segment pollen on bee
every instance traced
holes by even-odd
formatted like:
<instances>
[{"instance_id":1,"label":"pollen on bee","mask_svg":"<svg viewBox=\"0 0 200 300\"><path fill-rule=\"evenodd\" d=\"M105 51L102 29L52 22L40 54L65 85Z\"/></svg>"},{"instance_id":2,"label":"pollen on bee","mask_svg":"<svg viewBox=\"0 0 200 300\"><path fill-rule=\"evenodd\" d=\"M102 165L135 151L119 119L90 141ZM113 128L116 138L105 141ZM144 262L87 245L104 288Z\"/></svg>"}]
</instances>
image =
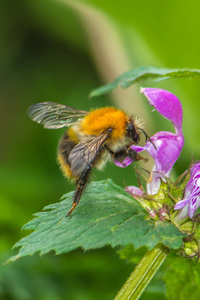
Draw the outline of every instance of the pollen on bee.
<instances>
[{"instance_id":1,"label":"pollen on bee","mask_svg":"<svg viewBox=\"0 0 200 300\"><path fill-rule=\"evenodd\" d=\"M116 139L120 138L125 134L126 130L126 125L128 118L126 114L124 112L113 107L107 107L105 108L97 109L90 112L81 122L81 131L85 134L91 135L95 135L96 136L100 134L105 130L109 128L112 128L112 139Z\"/></svg>"}]
</instances>

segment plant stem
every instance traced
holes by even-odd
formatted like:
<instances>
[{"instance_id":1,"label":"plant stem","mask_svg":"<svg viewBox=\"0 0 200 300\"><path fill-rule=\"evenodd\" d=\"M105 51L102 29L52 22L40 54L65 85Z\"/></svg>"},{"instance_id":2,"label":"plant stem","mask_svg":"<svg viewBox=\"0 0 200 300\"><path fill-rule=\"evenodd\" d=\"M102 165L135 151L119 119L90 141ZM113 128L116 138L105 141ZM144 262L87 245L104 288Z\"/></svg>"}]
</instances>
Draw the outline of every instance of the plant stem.
<instances>
[{"instance_id":1,"label":"plant stem","mask_svg":"<svg viewBox=\"0 0 200 300\"><path fill-rule=\"evenodd\" d=\"M139 298L153 277L164 261L168 254L170 250L162 244L158 244L155 248L147 252L142 259L123 286L115 298L115 300L134 300L139 299Z\"/></svg>"}]
</instances>

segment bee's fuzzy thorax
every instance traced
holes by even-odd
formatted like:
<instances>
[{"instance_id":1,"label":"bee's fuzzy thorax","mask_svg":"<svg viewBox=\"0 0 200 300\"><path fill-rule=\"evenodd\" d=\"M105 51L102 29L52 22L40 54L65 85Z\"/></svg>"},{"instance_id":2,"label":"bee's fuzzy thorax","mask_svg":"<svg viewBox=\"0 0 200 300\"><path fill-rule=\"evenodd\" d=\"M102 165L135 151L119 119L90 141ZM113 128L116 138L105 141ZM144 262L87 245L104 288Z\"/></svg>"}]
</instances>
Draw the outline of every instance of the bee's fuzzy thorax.
<instances>
[{"instance_id":1,"label":"bee's fuzzy thorax","mask_svg":"<svg viewBox=\"0 0 200 300\"><path fill-rule=\"evenodd\" d=\"M91 111L81 122L80 127L81 132L84 134L90 135L97 136L102 133L108 128L112 128L112 139L118 139L122 137L125 133L126 131L126 126L128 118L126 114L124 112L113 107L105 107L107 108L102 108Z\"/></svg>"}]
</instances>

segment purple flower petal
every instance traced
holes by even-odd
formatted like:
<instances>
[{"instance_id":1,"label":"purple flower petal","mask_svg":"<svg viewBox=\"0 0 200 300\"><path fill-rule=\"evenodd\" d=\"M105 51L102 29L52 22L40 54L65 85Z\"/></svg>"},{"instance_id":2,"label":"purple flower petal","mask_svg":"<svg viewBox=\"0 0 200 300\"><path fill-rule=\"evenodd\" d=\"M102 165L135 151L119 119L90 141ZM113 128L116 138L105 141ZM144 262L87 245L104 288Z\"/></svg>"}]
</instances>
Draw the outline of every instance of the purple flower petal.
<instances>
[{"instance_id":1,"label":"purple flower petal","mask_svg":"<svg viewBox=\"0 0 200 300\"><path fill-rule=\"evenodd\" d=\"M158 112L173 123L177 133L182 133L182 127L183 111L181 103L177 97L171 93L165 90L152 88L141 88L141 92L147 97L149 104L155 108Z\"/></svg>"},{"instance_id":2,"label":"purple flower petal","mask_svg":"<svg viewBox=\"0 0 200 300\"><path fill-rule=\"evenodd\" d=\"M164 180L164 177L169 176L173 166L180 155L182 148L184 144L184 138L182 132L182 124L183 112L181 103L177 97L171 93L167 91L161 89L151 88L145 88L140 90L147 97L149 104L155 108L159 113L172 122L175 128L175 133L162 131L157 133L146 143L144 147L136 145L132 145L130 149L140 152L146 150L153 158L155 163L151 174L149 183L147 185L147 190L149 194L156 194L159 190L161 182L161 179ZM119 166L124 167L128 166L133 160L130 156L122 162L115 161L115 164Z\"/></svg>"},{"instance_id":3,"label":"purple flower petal","mask_svg":"<svg viewBox=\"0 0 200 300\"><path fill-rule=\"evenodd\" d=\"M120 160L115 160L113 161L116 166L124 168L131 164L133 161L133 159L131 157L127 156L123 161L123 162L118 161Z\"/></svg>"},{"instance_id":4,"label":"purple flower petal","mask_svg":"<svg viewBox=\"0 0 200 300\"><path fill-rule=\"evenodd\" d=\"M135 195L142 196L144 192L139 188L138 188L134 186L129 186L125 188L125 192L126 191L131 195Z\"/></svg>"},{"instance_id":5,"label":"purple flower petal","mask_svg":"<svg viewBox=\"0 0 200 300\"><path fill-rule=\"evenodd\" d=\"M152 174L150 182L147 185L147 192L150 194L156 194L159 190L161 182L161 177L164 181L163 175L168 177L174 164L180 155L184 143L184 139L183 135L179 135L168 132L159 132L150 138L152 142L148 141L144 147L139 148L140 151L146 150L154 159L154 166L152 170ZM134 145L130 147L137 152L137 146ZM156 150L155 148L156 145Z\"/></svg>"},{"instance_id":6,"label":"purple flower petal","mask_svg":"<svg viewBox=\"0 0 200 300\"><path fill-rule=\"evenodd\" d=\"M152 175L151 180L147 185L148 193L153 194L157 193L160 187L161 181L161 177L164 181L163 175L168 177L170 173L173 166L180 155L182 148L184 144L184 138L182 132L182 119L183 113L182 106L179 100L176 96L169 92L164 90L151 88L146 88L141 90L148 99L150 105L154 106L156 110L166 118L170 120L174 125L176 133L166 132L162 131L157 133L151 137L151 141L147 141L147 142L144 148L154 159L155 164L152 171Z\"/></svg>"},{"instance_id":7,"label":"purple flower petal","mask_svg":"<svg viewBox=\"0 0 200 300\"><path fill-rule=\"evenodd\" d=\"M188 216L192 219L196 210L197 198L198 197L193 197L189 203L188 208Z\"/></svg>"},{"instance_id":8,"label":"purple flower petal","mask_svg":"<svg viewBox=\"0 0 200 300\"><path fill-rule=\"evenodd\" d=\"M187 205L189 201L188 197L187 199L181 200L175 205L174 209L176 210L181 209Z\"/></svg>"},{"instance_id":9,"label":"purple flower petal","mask_svg":"<svg viewBox=\"0 0 200 300\"><path fill-rule=\"evenodd\" d=\"M179 210L180 208L180 211L177 217L180 220L188 216L192 219L196 210L200 207L200 162L198 162L193 165L191 169L190 178L188 182L185 190L185 194L183 200L181 200L175 205L174 210Z\"/></svg>"},{"instance_id":10,"label":"purple flower petal","mask_svg":"<svg viewBox=\"0 0 200 300\"><path fill-rule=\"evenodd\" d=\"M180 136L176 136L178 135L168 132L157 132L151 139L154 145L149 141L146 144L144 148L145 148L154 159L157 171L163 173L163 175L168 176L174 164L178 158L181 152L184 143L184 139L182 135ZM156 149L155 149L154 144L156 147Z\"/></svg>"}]
</instances>

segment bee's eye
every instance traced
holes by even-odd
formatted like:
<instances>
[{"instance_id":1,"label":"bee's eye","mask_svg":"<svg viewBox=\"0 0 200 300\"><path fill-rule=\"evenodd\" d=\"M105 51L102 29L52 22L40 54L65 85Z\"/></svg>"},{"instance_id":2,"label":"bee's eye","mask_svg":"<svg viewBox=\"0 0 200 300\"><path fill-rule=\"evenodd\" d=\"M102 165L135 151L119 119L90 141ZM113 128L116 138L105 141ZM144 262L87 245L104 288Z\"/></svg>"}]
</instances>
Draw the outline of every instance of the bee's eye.
<instances>
[{"instance_id":1,"label":"bee's eye","mask_svg":"<svg viewBox=\"0 0 200 300\"><path fill-rule=\"evenodd\" d=\"M129 121L127 124L127 128L126 128L128 136L136 143L138 143L140 139L139 135L136 130L134 124L133 125L132 121Z\"/></svg>"}]
</instances>

